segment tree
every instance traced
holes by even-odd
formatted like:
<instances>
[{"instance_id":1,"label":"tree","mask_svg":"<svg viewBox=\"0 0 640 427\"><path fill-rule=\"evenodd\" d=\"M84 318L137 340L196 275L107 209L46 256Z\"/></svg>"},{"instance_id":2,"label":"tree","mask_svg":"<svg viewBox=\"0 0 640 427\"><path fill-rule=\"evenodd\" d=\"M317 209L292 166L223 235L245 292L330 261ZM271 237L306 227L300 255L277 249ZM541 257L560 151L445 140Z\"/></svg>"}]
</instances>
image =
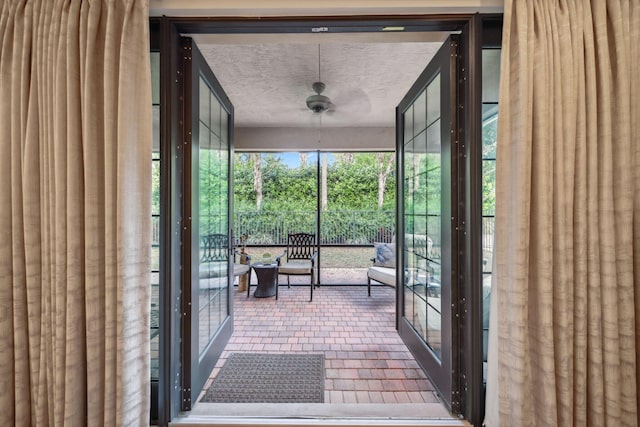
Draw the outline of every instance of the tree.
<instances>
[{"instance_id":1,"label":"tree","mask_svg":"<svg viewBox=\"0 0 640 427\"><path fill-rule=\"evenodd\" d=\"M384 202L384 197L387 179L393 170L394 157L394 153L383 153L381 152L376 155L377 160L378 182L378 209L382 209Z\"/></svg>"},{"instance_id":2,"label":"tree","mask_svg":"<svg viewBox=\"0 0 640 427\"><path fill-rule=\"evenodd\" d=\"M152 162L152 214L160 214L160 161L155 159Z\"/></svg>"},{"instance_id":3,"label":"tree","mask_svg":"<svg viewBox=\"0 0 640 427\"><path fill-rule=\"evenodd\" d=\"M348 152L344 153L336 153L335 156L337 160L345 164L353 164L354 162L354 153Z\"/></svg>"},{"instance_id":4,"label":"tree","mask_svg":"<svg viewBox=\"0 0 640 427\"><path fill-rule=\"evenodd\" d=\"M322 153L321 164L321 209L323 212L327 211L328 207L327 182L327 175L328 171L327 164L327 153Z\"/></svg>"},{"instance_id":5,"label":"tree","mask_svg":"<svg viewBox=\"0 0 640 427\"><path fill-rule=\"evenodd\" d=\"M258 198L261 194L260 209L261 213L315 210L319 202L324 211L345 210L370 210L377 209L378 199L378 164L377 153L334 153L336 161L332 162L332 153L321 154L322 177L318 176L315 160L310 165L291 167L276 153L261 153L259 170L254 171L256 153L236 153L234 172L234 197L236 210L257 212ZM391 170L386 178L382 210L394 209L395 180L392 163ZM262 183L260 192L256 191L256 183ZM392 154L388 153L385 161L391 160ZM386 171L387 166L385 162L382 174ZM253 175L259 171L258 179Z\"/></svg>"},{"instance_id":6,"label":"tree","mask_svg":"<svg viewBox=\"0 0 640 427\"><path fill-rule=\"evenodd\" d=\"M307 165L307 153L305 152L300 152L299 155L300 162L300 166L301 168L305 168Z\"/></svg>"},{"instance_id":7,"label":"tree","mask_svg":"<svg viewBox=\"0 0 640 427\"><path fill-rule=\"evenodd\" d=\"M482 193L483 215L495 215L495 196L496 160L497 126L497 116L492 116L485 120L482 127L482 138L483 142L482 149L482 154L483 158L482 167L483 178Z\"/></svg>"},{"instance_id":8,"label":"tree","mask_svg":"<svg viewBox=\"0 0 640 427\"><path fill-rule=\"evenodd\" d=\"M263 184L261 166L261 153L251 153L251 160L253 164L253 185L256 197L256 210L259 211L261 210L263 195L262 190Z\"/></svg>"}]
</instances>

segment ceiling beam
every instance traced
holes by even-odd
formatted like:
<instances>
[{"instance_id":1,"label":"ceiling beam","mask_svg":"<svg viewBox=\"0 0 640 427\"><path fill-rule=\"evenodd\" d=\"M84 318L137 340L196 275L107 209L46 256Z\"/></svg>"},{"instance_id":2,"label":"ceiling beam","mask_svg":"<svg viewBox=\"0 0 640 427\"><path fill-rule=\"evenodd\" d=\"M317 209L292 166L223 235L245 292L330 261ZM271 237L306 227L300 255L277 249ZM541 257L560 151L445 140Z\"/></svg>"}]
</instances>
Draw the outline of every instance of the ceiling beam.
<instances>
[{"instance_id":1,"label":"ceiling beam","mask_svg":"<svg viewBox=\"0 0 640 427\"><path fill-rule=\"evenodd\" d=\"M395 128L391 127L333 128L291 128L255 127L251 128L235 128L234 142L235 150L240 151L313 151L317 150L338 151L393 151L395 147Z\"/></svg>"}]
</instances>

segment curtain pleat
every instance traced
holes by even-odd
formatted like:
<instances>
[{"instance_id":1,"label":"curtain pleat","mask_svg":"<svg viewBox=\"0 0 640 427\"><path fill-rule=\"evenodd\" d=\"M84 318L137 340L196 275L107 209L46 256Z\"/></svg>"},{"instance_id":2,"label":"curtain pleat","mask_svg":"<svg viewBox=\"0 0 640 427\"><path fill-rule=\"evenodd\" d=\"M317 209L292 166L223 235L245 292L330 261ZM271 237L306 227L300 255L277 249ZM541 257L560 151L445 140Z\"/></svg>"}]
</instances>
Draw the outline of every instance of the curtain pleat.
<instances>
[{"instance_id":1,"label":"curtain pleat","mask_svg":"<svg viewBox=\"0 0 640 427\"><path fill-rule=\"evenodd\" d=\"M640 335L640 225L639 84L640 4L636 1L566 0L507 0L505 6L501 74L496 195L496 263L493 290L497 303L492 305L486 425L553 426L637 426Z\"/></svg>"},{"instance_id":2,"label":"curtain pleat","mask_svg":"<svg viewBox=\"0 0 640 427\"><path fill-rule=\"evenodd\" d=\"M20 425L56 426L91 425L148 425L149 410L149 276L151 196L151 92L149 54L148 1L125 0L82 1L76 0L6 0L0 6L0 139L3 149L3 166L0 170L0 283L0 411L4 422Z\"/></svg>"}]
</instances>

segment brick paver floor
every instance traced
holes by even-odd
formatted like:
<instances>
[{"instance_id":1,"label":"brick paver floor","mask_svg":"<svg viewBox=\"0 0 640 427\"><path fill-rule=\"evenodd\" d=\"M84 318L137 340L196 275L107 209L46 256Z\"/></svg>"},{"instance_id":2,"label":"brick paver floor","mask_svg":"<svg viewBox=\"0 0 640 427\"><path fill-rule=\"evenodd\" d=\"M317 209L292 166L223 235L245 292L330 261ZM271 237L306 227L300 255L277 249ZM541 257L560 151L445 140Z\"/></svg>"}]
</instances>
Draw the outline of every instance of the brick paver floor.
<instances>
[{"instance_id":1,"label":"brick paver floor","mask_svg":"<svg viewBox=\"0 0 640 427\"><path fill-rule=\"evenodd\" d=\"M368 298L366 286L324 286L315 290L313 302L309 302L309 286L280 286L278 298L256 298L245 293L234 290L234 332L205 386L207 388L231 352L304 353L324 353L326 370L325 385L325 403L434 403L440 401L432 385L400 338L395 328L395 290L388 287L377 286L372 289L372 296Z\"/></svg>"}]
</instances>

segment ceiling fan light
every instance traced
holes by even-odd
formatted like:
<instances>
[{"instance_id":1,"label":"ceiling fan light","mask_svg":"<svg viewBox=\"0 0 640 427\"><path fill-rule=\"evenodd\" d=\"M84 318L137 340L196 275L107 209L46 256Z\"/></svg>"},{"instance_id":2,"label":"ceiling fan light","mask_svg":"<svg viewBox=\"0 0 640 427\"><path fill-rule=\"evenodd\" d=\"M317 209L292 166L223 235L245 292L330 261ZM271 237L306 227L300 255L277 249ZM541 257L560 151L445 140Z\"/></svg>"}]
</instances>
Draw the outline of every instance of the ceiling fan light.
<instances>
[{"instance_id":1,"label":"ceiling fan light","mask_svg":"<svg viewBox=\"0 0 640 427\"><path fill-rule=\"evenodd\" d=\"M326 111L330 108L331 103L329 98L323 95L319 94L309 96L306 100L306 104L309 109L315 113L322 113Z\"/></svg>"}]
</instances>

